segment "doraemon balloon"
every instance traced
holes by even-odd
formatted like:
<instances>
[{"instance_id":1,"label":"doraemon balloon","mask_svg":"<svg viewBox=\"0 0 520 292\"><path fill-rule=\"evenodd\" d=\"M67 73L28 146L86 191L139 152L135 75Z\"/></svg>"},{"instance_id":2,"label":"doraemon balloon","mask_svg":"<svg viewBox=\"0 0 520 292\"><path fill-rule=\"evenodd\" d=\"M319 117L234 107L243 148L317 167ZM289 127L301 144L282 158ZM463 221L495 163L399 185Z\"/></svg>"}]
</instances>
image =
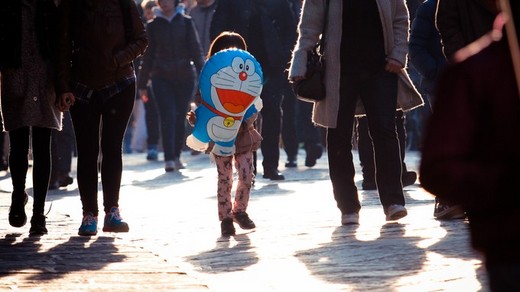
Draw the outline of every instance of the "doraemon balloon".
<instances>
[{"instance_id":1,"label":"doraemon balloon","mask_svg":"<svg viewBox=\"0 0 520 292\"><path fill-rule=\"evenodd\" d=\"M263 85L263 74L260 65L254 57L246 51L238 49L227 49L214 54L206 63L201 71L199 83L201 94L201 100L195 112L196 120L192 134L188 136L186 143L192 149L202 151L206 150L210 141L215 143L211 153L221 156L229 156L234 154L235 148L234 144L241 122L260 110L262 106L260 95Z\"/></svg>"}]
</instances>

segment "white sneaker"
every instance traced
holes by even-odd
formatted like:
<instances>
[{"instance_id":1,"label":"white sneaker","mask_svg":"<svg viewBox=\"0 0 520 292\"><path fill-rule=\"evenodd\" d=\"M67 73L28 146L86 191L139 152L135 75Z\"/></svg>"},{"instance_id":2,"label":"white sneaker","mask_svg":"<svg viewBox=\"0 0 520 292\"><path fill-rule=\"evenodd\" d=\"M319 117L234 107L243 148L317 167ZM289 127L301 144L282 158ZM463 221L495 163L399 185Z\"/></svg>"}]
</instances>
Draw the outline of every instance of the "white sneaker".
<instances>
[{"instance_id":1,"label":"white sneaker","mask_svg":"<svg viewBox=\"0 0 520 292\"><path fill-rule=\"evenodd\" d=\"M359 224L359 214L357 213L352 213L348 214L342 214L341 219L341 223L342 225Z\"/></svg>"},{"instance_id":2,"label":"white sneaker","mask_svg":"<svg viewBox=\"0 0 520 292\"><path fill-rule=\"evenodd\" d=\"M175 168L178 169L184 169L185 167L183 163L181 162L179 158L176 158L174 161Z\"/></svg>"},{"instance_id":3,"label":"white sneaker","mask_svg":"<svg viewBox=\"0 0 520 292\"><path fill-rule=\"evenodd\" d=\"M407 216L407 211L405 207L401 205L393 204L388 207L386 211L386 221L394 221L402 218L406 216Z\"/></svg>"}]
</instances>

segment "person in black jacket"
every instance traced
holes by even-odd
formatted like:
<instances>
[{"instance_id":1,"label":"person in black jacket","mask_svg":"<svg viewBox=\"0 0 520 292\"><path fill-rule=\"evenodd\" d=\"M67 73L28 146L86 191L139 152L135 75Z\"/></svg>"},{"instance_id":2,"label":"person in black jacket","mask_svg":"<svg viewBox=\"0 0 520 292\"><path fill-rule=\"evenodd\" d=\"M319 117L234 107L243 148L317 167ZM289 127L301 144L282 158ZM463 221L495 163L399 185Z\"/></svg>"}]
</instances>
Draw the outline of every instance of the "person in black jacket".
<instances>
[{"instance_id":1,"label":"person in black jacket","mask_svg":"<svg viewBox=\"0 0 520 292\"><path fill-rule=\"evenodd\" d=\"M177 0L159 0L154 10L155 18L147 24L146 30L150 43L149 47L143 58L138 78L138 86L140 95L147 100L147 83L151 80L154 98L159 113L161 134L164 154L165 172L171 172L185 167L180 160L181 151L185 143L185 118L188 111L195 87L196 78L204 63L204 57L195 25L191 17L184 14L181 10L184 6L183 4L177 5Z\"/></svg>"},{"instance_id":2,"label":"person in black jacket","mask_svg":"<svg viewBox=\"0 0 520 292\"><path fill-rule=\"evenodd\" d=\"M251 53L257 58L262 67L266 82L265 82L261 96L263 103L263 107L261 111L261 133L264 139L261 144L263 159L262 163L264 172L263 177L273 180L284 180L285 178L278 170L280 152L279 145L281 130L281 107L284 91L287 86L287 75L286 70L290 60L291 52L296 40L296 20L287 0L219 0L212 22L210 30L210 39L215 39L222 31L234 31L243 36Z\"/></svg>"},{"instance_id":3,"label":"person in black jacket","mask_svg":"<svg viewBox=\"0 0 520 292\"><path fill-rule=\"evenodd\" d=\"M103 231L114 232L129 232L128 224L121 219L119 207L119 198L122 170L122 142L126 127L133 108L135 96L135 73L132 62L146 50L148 40L134 0L63 0L61 7L57 62L57 92L60 96L59 106L62 111L70 110L76 139L77 151L77 180L83 208L83 218L78 235L89 236L97 234L98 199L98 166L100 168L103 193L103 205L105 213Z\"/></svg>"}]
</instances>

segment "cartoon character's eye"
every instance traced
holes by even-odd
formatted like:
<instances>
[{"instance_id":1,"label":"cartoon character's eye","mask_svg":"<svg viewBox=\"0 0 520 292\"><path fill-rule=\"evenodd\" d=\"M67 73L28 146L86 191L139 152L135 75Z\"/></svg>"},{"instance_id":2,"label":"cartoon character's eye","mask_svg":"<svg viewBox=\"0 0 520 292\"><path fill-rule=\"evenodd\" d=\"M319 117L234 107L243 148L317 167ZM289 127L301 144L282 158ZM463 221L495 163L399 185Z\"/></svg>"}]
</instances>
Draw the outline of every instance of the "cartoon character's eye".
<instances>
[{"instance_id":1,"label":"cartoon character's eye","mask_svg":"<svg viewBox=\"0 0 520 292\"><path fill-rule=\"evenodd\" d=\"M248 59L245 62L245 70L248 76L250 76L254 74L255 72L255 66L252 60Z\"/></svg>"},{"instance_id":2,"label":"cartoon character's eye","mask_svg":"<svg viewBox=\"0 0 520 292\"><path fill-rule=\"evenodd\" d=\"M243 59L239 57L235 57L232 62L232 68L235 73L239 74L239 73L244 71L247 63L245 65Z\"/></svg>"}]
</instances>

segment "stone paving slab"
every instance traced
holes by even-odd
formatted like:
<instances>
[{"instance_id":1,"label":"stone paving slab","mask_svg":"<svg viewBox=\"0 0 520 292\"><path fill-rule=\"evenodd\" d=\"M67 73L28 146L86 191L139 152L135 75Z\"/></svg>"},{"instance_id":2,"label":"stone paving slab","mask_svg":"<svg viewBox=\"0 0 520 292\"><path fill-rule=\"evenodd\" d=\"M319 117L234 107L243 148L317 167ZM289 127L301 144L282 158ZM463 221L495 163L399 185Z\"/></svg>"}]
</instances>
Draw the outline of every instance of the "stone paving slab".
<instances>
[{"instance_id":1,"label":"stone paving slab","mask_svg":"<svg viewBox=\"0 0 520 292\"><path fill-rule=\"evenodd\" d=\"M281 169L287 177L285 181L275 182L258 177L253 188L248 212L257 225L254 231L243 231L237 226L237 235L230 238L221 238L217 212L215 167L205 155L190 156L188 152L182 152L187 168L173 173L164 173L163 162L147 162L144 154L126 155L120 202L123 216L130 224L130 232L126 234L100 233L87 240L75 235L81 219L81 208L76 185L49 193L47 206L52 205L49 215L49 234L38 240L27 238L28 226L17 230L7 225L10 179L0 179L0 290L37 290L58 291L73 287L80 290L161 291L346 291L487 291L487 281L481 258L469 245L468 222L461 220L440 222L432 219L433 197L417 185L405 188L408 216L398 222L386 222L376 191L360 192L362 207L359 226L340 226L340 214L333 199L325 156L312 168ZM417 169L420 153L411 152L407 154L407 166L412 170ZM4 268L4 257L10 261ZM300 152L299 163L305 160ZM85 265L89 260L95 264Z\"/></svg>"}]
</instances>

